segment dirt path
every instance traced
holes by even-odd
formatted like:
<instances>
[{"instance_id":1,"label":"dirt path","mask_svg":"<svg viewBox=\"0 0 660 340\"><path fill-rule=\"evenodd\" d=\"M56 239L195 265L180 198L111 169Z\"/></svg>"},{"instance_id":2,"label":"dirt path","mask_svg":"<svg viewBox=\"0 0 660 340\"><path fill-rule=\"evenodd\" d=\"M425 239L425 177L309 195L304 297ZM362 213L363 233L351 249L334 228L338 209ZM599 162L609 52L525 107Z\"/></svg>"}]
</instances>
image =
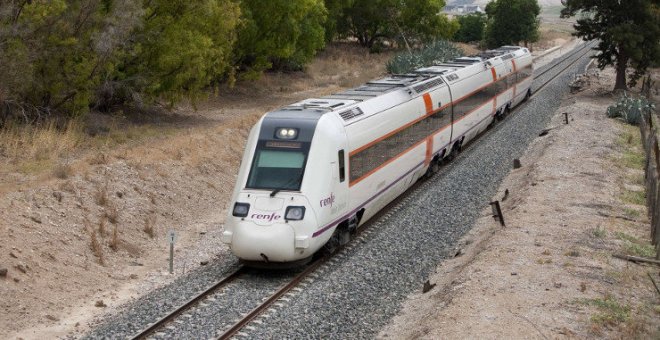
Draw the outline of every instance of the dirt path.
<instances>
[{"instance_id":1,"label":"dirt path","mask_svg":"<svg viewBox=\"0 0 660 340\"><path fill-rule=\"evenodd\" d=\"M401 313L378 337L395 339L536 338L660 338L660 300L647 273L658 279L658 267L634 264L611 257L614 252L650 256L649 229L643 197L643 164L637 129L605 116L606 107L615 101L610 92L614 77L611 69L590 76L591 84L588 89L566 98L552 120L549 133L533 142L521 160L523 167L511 171L492 200L501 200L507 227L501 228L486 211L471 232L462 241L464 247L460 256L442 263L429 281L438 285L431 292L412 294ZM570 113L570 124L564 124L563 112Z\"/></svg>"}]
</instances>

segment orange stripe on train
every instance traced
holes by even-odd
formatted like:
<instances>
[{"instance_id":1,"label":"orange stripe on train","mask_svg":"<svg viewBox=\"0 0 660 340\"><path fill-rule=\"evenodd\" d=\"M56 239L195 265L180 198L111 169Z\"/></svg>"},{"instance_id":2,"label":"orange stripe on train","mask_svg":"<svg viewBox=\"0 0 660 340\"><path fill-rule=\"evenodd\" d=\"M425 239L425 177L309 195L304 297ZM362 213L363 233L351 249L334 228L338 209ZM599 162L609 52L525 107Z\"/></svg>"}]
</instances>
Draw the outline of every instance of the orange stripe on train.
<instances>
[{"instance_id":1,"label":"orange stripe on train","mask_svg":"<svg viewBox=\"0 0 660 340\"><path fill-rule=\"evenodd\" d=\"M431 97L429 93L425 93L423 96L424 101L426 110L426 114L429 115L433 113L433 105Z\"/></svg>"}]
</instances>

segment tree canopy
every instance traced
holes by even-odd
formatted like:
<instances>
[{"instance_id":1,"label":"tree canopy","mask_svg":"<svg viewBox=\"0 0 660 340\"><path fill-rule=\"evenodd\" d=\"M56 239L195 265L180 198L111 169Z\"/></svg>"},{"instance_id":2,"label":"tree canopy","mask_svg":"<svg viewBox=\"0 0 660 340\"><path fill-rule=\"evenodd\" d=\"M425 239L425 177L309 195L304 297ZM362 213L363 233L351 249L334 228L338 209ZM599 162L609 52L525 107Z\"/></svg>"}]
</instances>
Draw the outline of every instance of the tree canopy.
<instances>
[{"instance_id":1,"label":"tree canopy","mask_svg":"<svg viewBox=\"0 0 660 340\"><path fill-rule=\"evenodd\" d=\"M142 107L160 103L172 106L184 98L195 100L220 84L232 84L236 78L254 79L267 70L290 71L302 69L329 40L346 38L355 40L367 47L384 46L383 41L397 41L415 46L453 36L460 24L439 13L445 4L443 0L103 0L9 0L0 2L0 79L0 125L8 117L23 117L27 122L54 114L73 116L83 115L91 110L110 111L127 104Z\"/></svg>"},{"instance_id":2,"label":"tree canopy","mask_svg":"<svg viewBox=\"0 0 660 340\"><path fill-rule=\"evenodd\" d=\"M494 0L487 5L485 10L488 16L489 21L486 29L486 44L490 47L495 47L505 45L519 44L521 41L526 47L529 42L536 42L539 38L538 30L539 24L537 17L540 13L540 7L537 0Z\"/></svg>"},{"instance_id":3,"label":"tree canopy","mask_svg":"<svg viewBox=\"0 0 660 340\"><path fill-rule=\"evenodd\" d=\"M484 40L484 33L487 21L487 16L482 13L473 13L467 15L459 16L457 19L460 25L459 29L456 33L454 37L455 41L466 42L476 42Z\"/></svg>"},{"instance_id":4,"label":"tree canopy","mask_svg":"<svg viewBox=\"0 0 660 340\"><path fill-rule=\"evenodd\" d=\"M311 59L319 49L323 48L325 44L325 36L324 25L327 14L324 4L322 0L271 0L267 1L255 0L242 0L243 22L239 30L235 54L238 66L249 77L253 77L265 70L274 67L278 69L299 69Z\"/></svg>"},{"instance_id":5,"label":"tree canopy","mask_svg":"<svg viewBox=\"0 0 660 340\"><path fill-rule=\"evenodd\" d=\"M450 39L458 29L459 25L456 21L450 20L444 15L440 13L445 4L445 0L326 0L326 5L330 10L330 29L334 28L338 37L354 37L361 45L372 48L379 40L404 40L418 42L426 42L438 39Z\"/></svg>"},{"instance_id":6,"label":"tree canopy","mask_svg":"<svg viewBox=\"0 0 660 340\"><path fill-rule=\"evenodd\" d=\"M562 12L563 17L581 14L575 26L575 35L586 40L599 40L596 49L601 52L595 56L598 62L598 67L602 69L609 65L616 65L616 76L615 89L627 89L626 70L630 65L636 70L630 79L630 84L634 85L651 64L660 60L660 9L658 0L637 0L615 1L589 0L565 0Z\"/></svg>"}]
</instances>

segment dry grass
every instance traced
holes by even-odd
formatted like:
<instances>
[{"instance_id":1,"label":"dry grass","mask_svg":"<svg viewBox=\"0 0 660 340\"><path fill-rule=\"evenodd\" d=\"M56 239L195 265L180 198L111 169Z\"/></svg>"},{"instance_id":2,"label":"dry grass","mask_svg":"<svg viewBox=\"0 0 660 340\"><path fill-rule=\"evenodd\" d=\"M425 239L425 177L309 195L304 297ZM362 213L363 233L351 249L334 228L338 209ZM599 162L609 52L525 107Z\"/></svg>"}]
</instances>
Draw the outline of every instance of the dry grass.
<instances>
[{"instance_id":1,"label":"dry grass","mask_svg":"<svg viewBox=\"0 0 660 340\"><path fill-rule=\"evenodd\" d=\"M103 250L101 245L97 237L97 235L96 230L92 229L90 233L90 247L94 255L97 259L99 264L101 265L105 265Z\"/></svg>"},{"instance_id":2,"label":"dry grass","mask_svg":"<svg viewBox=\"0 0 660 340\"><path fill-rule=\"evenodd\" d=\"M119 244L118 227L115 225L113 229L112 237L111 238L109 242L109 246L113 251L117 251L119 246Z\"/></svg>"},{"instance_id":3,"label":"dry grass","mask_svg":"<svg viewBox=\"0 0 660 340\"><path fill-rule=\"evenodd\" d=\"M107 181L104 185L99 187L95 193L94 198L96 203L100 206L106 206L108 203L108 186Z\"/></svg>"},{"instance_id":4,"label":"dry grass","mask_svg":"<svg viewBox=\"0 0 660 340\"><path fill-rule=\"evenodd\" d=\"M145 217L145 222L143 230L149 237L153 239L154 238L156 233L155 229L156 221L157 219L155 215L151 215L146 218Z\"/></svg>"},{"instance_id":5,"label":"dry grass","mask_svg":"<svg viewBox=\"0 0 660 340\"><path fill-rule=\"evenodd\" d=\"M105 211L104 215L110 223L117 225L119 218L119 212L117 208L114 204L109 203L106 208Z\"/></svg>"},{"instance_id":6,"label":"dry grass","mask_svg":"<svg viewBox=\"0 0 660 340\"><path fill-rule=\"evenodd\" d=\"M14 164L19 166L34 162L53 162L59 157L63 155L69 154L79 146L84 139L84 135L81 122L74 120L70 120L64 127L60 128L53 122L43 124L38 126L9 124L0 130L0 152L5 156Z\"/></svg>"},{"instance_id":7,"label":"dry grass","mask_svg":"<svg viewBox=\"0 0 660 340\"><path fill-rule=\"evenodd\" d=\"M66 179L72 176L73 172L73 168L68 164L57 164L53 169L53 176L60 179Z\"/></svg>"},{"instance_id":8,"label":"dry grass","mask_svg":"<svg viewBox=\"0 0 660 340\"><path fill-rule=\"evenodd\" d=\"M106 222L106 218L105 216L101 216L101 217L98 224L98 230L101 235L106 235L106 228L105 230Z\"/></svg>"}]
</instances>

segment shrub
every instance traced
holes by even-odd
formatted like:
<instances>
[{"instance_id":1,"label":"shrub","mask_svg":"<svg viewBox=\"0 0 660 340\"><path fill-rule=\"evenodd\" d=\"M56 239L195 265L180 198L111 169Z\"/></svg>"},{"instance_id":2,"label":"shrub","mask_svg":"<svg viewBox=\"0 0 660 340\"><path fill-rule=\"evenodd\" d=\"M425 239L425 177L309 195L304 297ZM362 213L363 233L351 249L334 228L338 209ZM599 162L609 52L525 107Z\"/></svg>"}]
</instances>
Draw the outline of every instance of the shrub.
<instances>
[{"instance_id":1,"label":"shrub","mask_svg":"<svg viewBox=\"0 0 660 340\"><path fill-rule=\"evenodd\" d=\"M620 118L627 123L633 125L639 125L642 114L650 112L655 109L655 105L649 102L645 97L641 96L638 98L631 97L625 91L623 95L616 104L608 107L607 112L607 116L611 118Z\"/></svg>"},{"instance_id":2,"label":"shrub","mask_svg":"<svg viewBox=\"0 0 660 340\"><path fill-rule=\"evenodd\" d=\"M430 66L441 63L460 56L464 53L452 43L442 40L430 44L423 48L409 53L407 52L397 55L388 62L386 66L388 72L394 74L401 74L410 72L418 68Z\"/></svg>"}]
</instances>

